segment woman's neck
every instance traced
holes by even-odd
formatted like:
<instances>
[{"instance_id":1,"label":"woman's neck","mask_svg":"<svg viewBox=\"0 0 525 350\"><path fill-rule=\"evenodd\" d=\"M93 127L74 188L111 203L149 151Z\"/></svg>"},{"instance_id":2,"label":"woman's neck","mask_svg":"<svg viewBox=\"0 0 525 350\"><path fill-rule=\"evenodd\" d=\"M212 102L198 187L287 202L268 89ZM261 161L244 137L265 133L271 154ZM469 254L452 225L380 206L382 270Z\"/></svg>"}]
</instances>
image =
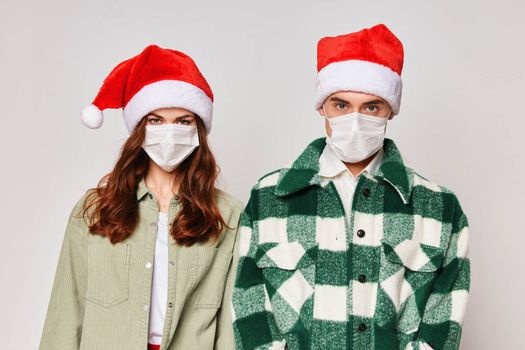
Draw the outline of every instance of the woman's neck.
<instances>
[{"instance_id":1,"label":"woman's neck","mask_svg":"<svg viewBox=\"0 0 525 350\"><path fill-rule=\"evenodd\" d=\"M145 183L149 190L155 193L157 198L171 199L172 196L178 191L179 183L174 173L169 173L163 170L153 161L149 160L148 170L145 177Z\"/></svg>"}]
</instances>

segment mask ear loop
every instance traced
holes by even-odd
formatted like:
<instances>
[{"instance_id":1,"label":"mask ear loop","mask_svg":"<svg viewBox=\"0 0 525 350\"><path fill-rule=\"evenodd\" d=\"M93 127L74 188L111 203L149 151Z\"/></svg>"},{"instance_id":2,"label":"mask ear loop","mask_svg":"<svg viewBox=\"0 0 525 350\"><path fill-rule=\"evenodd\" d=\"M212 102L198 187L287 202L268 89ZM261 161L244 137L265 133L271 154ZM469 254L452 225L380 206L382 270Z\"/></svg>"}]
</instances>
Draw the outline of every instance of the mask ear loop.
<instances>
[{"instance_id":1,"label":"mask ear loop","mask_svg":"<svg viewBox=\"0 0 525 350\"><path fill-rule=\"evenodd\" d=\"M389 119L390 121L392 117L393 118L394 115L392 111L391 114L392 112L391 117L390 115L387 119L387 123L386 121L385 126L384 134L386 135L387 127L389 123Z\"/></svg>"},{"instance_id":2,"label":"mask ear loop","mask_svg":"<svg viewBox=\"0 0 525 350\"><path fill-rule=\"evenodd\" d=\"M329 119L327 116L326 112L324 108L324 104L323 102L322 109L324 114L324 118L328 123L332 131L333 134L333 129ZM330 139L331 137L327 135L327 138Z\"/></svg>"},{"instance_id":3,"label":"mask ear loop","mask_svg":"<svg viewBox=\"0 0 525 350\"><path fill-rule=\"evenodd\" d=\"M328 117L327 118L327 114L324 108L324 104L323 102L322 109L324 113L324 117L328 122L330 125L330 121Z\"/></svg>"}]
</instances>

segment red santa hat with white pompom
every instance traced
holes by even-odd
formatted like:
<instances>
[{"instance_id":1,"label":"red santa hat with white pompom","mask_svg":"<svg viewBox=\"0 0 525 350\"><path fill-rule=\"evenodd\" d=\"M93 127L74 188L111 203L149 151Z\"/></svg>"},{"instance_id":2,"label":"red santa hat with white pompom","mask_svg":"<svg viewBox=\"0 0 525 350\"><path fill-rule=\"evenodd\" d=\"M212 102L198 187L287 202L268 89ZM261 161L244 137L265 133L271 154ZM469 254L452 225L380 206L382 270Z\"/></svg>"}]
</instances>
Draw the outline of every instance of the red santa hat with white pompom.
<instances>
[{"instance_id":1,"label":"red santa hat with white pompom","mask_svg":"<svg viewBox=\"0 0 525 350\"><path fill-rule=\"evenodd\" d=\"M317 70L316 101L315 108L318 110L330 95L339 91L351 91L367 93L380 97L387 101L395 115L399 113L402 90L401 74L403 65L404 55L402 43L384 24L379 24L370 28L366 28L356 32L332 37L325 37L319 40L317 48Z\"/></svg>"},{"instance_id":2,"label":"red santa hat with white pompom","mask_svg":"<svg viewBox=\"0 0 525 350\"><path fill-rule=\"evenodd\" d=\"M194 113L202 119L208 134L211 130L213 106L213 95L212 90L192 59L187 55L179 51L162 48L156 45L149 45L139 54L117 65L108 75L93 102L82 110L81 120L84 125L90 128L99 128L103 122L103 110L110 108L123 108L123 116L127 129L131 133L138 122L150 112L158 108L173 107L184 108Z\"/></svg>"}]
</instances>

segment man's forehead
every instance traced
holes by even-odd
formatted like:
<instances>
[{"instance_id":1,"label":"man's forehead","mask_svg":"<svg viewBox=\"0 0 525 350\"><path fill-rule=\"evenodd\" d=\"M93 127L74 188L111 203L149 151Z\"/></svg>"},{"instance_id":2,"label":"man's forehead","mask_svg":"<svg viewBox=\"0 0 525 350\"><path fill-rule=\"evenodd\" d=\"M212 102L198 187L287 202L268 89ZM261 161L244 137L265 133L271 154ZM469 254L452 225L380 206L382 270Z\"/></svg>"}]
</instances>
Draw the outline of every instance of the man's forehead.
<instances>
[{"instance_id":1,"label":"man's forehead","mask_svg":"<svg viewBox=\"0 0 525 350\"><path fill-rule=\"evenodd\" d=\"M329 96L327 100L330 101L342 102L351 103L373 103L388 104L384 99L372 94L352 91L339 91Z\"/></svg>"}]
</instances>

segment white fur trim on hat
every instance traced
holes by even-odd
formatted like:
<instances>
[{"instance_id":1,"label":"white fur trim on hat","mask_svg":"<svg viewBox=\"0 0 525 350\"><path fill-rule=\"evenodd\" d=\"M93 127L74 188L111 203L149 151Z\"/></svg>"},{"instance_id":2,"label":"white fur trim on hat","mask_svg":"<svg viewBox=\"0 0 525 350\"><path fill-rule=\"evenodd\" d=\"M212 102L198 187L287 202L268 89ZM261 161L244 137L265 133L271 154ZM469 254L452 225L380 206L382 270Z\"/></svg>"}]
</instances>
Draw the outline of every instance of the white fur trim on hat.
<instances>
[{"instance_id":1,"label":"white fur trim on hat","mask_svg":"<svg viewBox=\"0 0 525 350\"><path fill-rule=\"evenodd\" d=\"M124 116L124 120L128 130L131 133L138 122L146 115L155 109L172 107L183 108L193 112L203 120L208 134L211 130L213 107L212 101L203 90L187 82L172 80L162 80L146 85L134 95L124 108L123 112Z\"/></svg>"},{"instance_id":2,"label":"white fur trim on hat","mask_svg":"<svg viewBox=\"0 0 525 350\"><path fill-rule=\"evenodd\" d=\"M103 121L103 114L101 110L96 106L92 104L90 104L83 109L81 113L81 121L85 126L89 128L96 129L100 127L102 125Z\"/></svg>"},{"instance_id":3,"label":"white fur trim on hat","mask_svg":"<svg viewBox=\"0 0 525 350\"><path fill-rule=\"evenodd\" d=\"M315 108L319 109L329 95L339 91L351 91L368 93L382 98L388 102L394 114L398 114L399 112L402 89L402 81L400 75L384 65L361 60L349 60L345 61L335 62L326 66L318 72L316 88L316 101Z\"/></svg>"}]
</instances>

